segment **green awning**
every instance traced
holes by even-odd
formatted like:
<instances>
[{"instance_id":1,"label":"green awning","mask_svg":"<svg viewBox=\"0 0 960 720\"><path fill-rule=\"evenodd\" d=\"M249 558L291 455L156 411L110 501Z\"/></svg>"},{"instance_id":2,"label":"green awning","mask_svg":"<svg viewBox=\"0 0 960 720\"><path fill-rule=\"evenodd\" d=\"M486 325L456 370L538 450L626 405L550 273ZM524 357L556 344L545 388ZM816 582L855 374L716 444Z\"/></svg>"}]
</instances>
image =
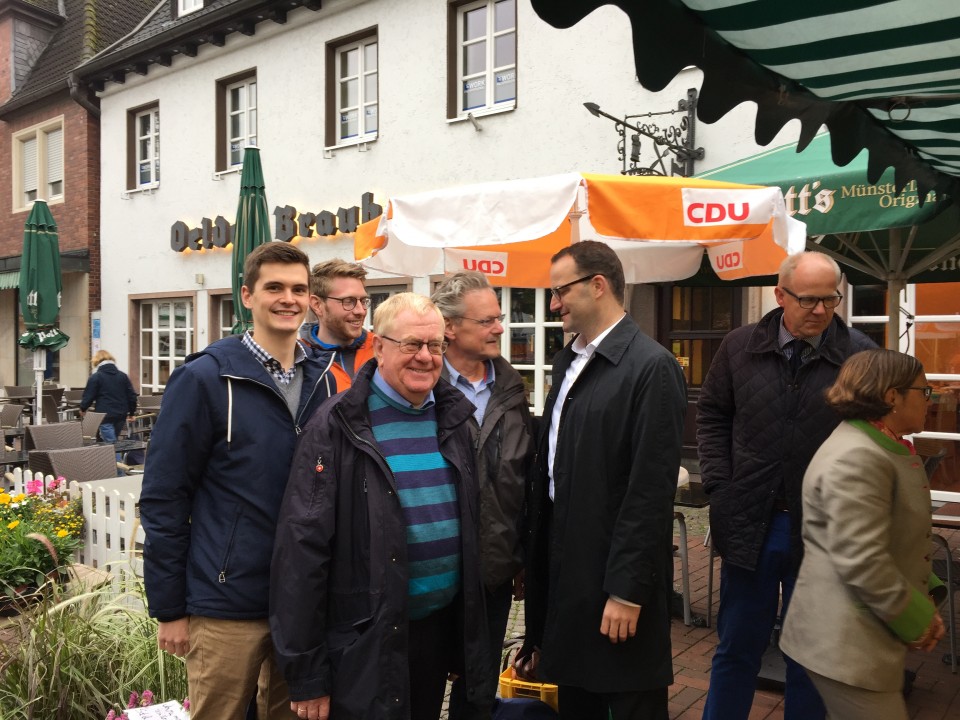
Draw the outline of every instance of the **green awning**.
<instances>
[{"instance_id":1,"label":"green awning","mask_svg":"<svg viewBox=\"0 0 960 720\"><path fill-rule=\"evenodd\" d=\"M20 270L0 273L0 290L18 289L19 285Z\"/></svg>"}]
</instances>

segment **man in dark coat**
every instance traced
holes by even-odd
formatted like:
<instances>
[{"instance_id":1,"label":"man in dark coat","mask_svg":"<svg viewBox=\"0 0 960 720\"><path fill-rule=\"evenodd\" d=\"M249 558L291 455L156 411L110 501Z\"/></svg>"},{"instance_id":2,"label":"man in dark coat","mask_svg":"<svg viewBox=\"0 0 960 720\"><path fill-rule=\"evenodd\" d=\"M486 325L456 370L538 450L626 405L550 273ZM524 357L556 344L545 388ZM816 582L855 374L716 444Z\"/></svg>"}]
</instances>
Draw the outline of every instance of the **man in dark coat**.
<instances>
[{"instance_id":1,"label":"man in dark coat","mask_svg":"<svg viewBox=\"0 0 960 720\"><path fill-rule=\"evenodd\" d=\"M565 331L579 334L553 359L553 384L544 409L531 505L533 524L527 574L527 641L517 665L529 667L534 645L541 648L538 678L559 685L559 715L570 720L605 720L610 712L618 720L667 720L667 690L673 679L670 634L670 604L673 574L672 543L673 501L679 472L686 393L681 367L668 351L643 334L623 309L625 279L620 261L608 245L585 240L563 249L553 257L550 275L552 286L551 310L559 314Z\"/></svg>"},{"instance_id":2,"label":"man in dark coat","mask_svg":"<svg viewBox=\"0 0 960 720\"><path fill-rule=\"evenodd\" d=\"M822 253L809 252L788 257L781 266L775 294L780 307L764 316L759 323L732 330L724 339L707 373L698 404L698 441L702 482L710 497L711 537L723 560L718 621L719 645L714 655L704 719L745 720L749 714L763 654L770 642L782 594L782 617L787 610L801 560L801 486L804 472L817 449L839 424L839 416L824 403L824 391L833 384L843 360L858 351L876 346L863 333L849 328L833 313L840 301L841 271L834 261ZM787 720L816 720L826 715L821 699L803 669L787 657L785 708Z\"/></svg>"},{"instance_id":3,"label":"man in dark coat","mask_svg":"<svg viewBox=\"0 0 960 720\"><path fill-rule=\"evenodd\" d=\"M270 616L274 642L289 685L293 711L306 720L434 720L440 715L448 673L464 676L468 701L476 698L486 651L477 531L477 489L470 422L473 407L464 396L439 377L445 343L443 317L427 297L401 292L379 305L374 318L374 358L358 372L351 387L322 406L299 441L280 515L272 569Z\"/></svg>"},{"instance_id":4,"label":"man in dark coat","mask_svg":"<svg viewBox=\"0 0 960 720\"><path fill-rule=\"evenodd\" d=\"M91 361L94 370L85 387L79 407L81 418L92 405L96 411L106 413L100 427L100 435L103 441L111 443L117 440L125 423L136 413L138 397L128 376L116 367L115 356L104 350L99 350L93 357Z\"/></svg>"}]
</instances>

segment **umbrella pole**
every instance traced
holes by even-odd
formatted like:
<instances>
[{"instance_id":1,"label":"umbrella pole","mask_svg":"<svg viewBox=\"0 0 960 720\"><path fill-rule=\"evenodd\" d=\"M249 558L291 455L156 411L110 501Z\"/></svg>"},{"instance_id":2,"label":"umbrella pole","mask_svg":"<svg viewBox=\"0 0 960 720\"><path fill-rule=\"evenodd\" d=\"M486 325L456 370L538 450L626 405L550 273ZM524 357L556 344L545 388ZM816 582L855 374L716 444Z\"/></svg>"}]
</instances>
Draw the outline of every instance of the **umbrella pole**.
<instances>
[{"instance_id":1,"label":"umbrella pole","mask_svg":"<svg viewBox=\"0 0 960 720\"><path fill-rule=\"evenodd\" d=\"M46 353L44 348L38 348L33 351L33 361L35 376L35 403L33 417L34 425L42 425L42 390L43 376L46 369Z\"/></svg>"},{"instance_id":2,"label":"umbrella pole","mask_svg":"<svg viewBox=\"0 0 960 720\"><path fill-rule=\"evenodd\" d=\"M900 316L901 312L900 301L900 295L905 286L904 281L896 279L889 279L887 283L887 311L888 319L886 339L886 348L898 351L900 350Z\"/></svg>"}]
</instances>

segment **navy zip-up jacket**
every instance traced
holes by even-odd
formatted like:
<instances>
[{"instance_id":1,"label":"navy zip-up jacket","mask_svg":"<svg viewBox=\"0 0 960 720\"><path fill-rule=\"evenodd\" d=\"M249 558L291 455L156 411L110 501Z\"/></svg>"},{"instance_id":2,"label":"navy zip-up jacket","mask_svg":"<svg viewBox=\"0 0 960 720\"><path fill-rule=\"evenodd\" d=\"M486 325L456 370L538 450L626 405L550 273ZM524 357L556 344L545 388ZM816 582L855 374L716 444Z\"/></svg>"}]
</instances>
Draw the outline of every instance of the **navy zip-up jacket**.
<instances>
[{"instance_id":1,"label":"navy zip-up jacket","mask_svg":"<svg viewBox=\"0 0 960 720\"><path fill-rule=\"evenodd\" d=\"M333 356L308 353L303 365L303 386L295 420L274 380L236 336L218 341L190 357L171 376L148 450L140 502L142 523L146 533L144 574L150 615L164 622L191 615L231 619L267 618L269 576L276 522L297 437L315 409L337 390L332 375L327 372Z\"/></svg>"}]
</instances>

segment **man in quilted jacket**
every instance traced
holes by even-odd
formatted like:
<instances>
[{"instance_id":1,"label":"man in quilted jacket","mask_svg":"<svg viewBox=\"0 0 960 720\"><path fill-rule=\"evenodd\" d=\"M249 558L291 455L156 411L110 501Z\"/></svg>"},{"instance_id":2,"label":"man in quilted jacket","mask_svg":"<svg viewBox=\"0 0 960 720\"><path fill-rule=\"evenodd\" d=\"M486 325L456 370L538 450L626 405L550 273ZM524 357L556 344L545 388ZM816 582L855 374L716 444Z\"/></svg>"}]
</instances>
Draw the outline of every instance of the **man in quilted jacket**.
<instances>
[{"instance_id":1,"label":"man in quilted jacket","mask_svg":"<svg viewBox=\"0 0 960 720\"><path fill-rule=\"evenodd\" d=\"M842 276L838 265L824 253L806 252L788 257L781 266L775 293L779 307L754 324L738 328L726 336L710 366L698 404L698 442L702 479L710 500L711 537L722 560L718 629L719 643L713 659L704 719L747 720L764 651L768 647L777 616L786 614L802 556L800 490L805 469L816 450L840 421L822 398L847 356L876 345L860 331L848 328L834 312L843 298L838 289ZM801 667L786 657L785 720L817 720L826 717L822 701Z\"/></svg>"}]
</instances>

